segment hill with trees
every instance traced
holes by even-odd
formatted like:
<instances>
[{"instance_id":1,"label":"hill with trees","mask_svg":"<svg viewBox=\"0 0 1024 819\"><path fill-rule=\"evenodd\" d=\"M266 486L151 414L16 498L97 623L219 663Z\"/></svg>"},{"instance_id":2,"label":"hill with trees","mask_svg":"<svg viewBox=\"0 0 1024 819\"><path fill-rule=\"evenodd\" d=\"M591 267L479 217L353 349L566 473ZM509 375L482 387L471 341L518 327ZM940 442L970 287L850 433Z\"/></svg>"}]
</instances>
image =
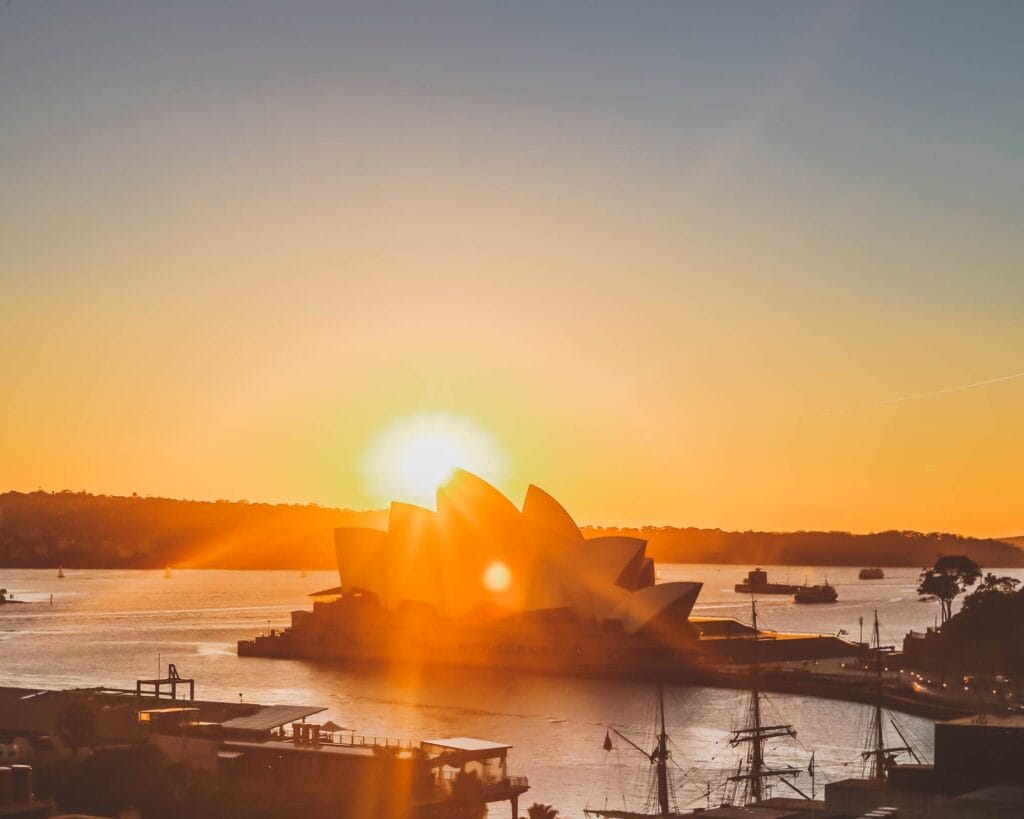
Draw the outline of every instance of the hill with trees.
<instances>
[{"instance_id":1,"label":"hill with trees","mask_svg":"<svg viewBox=\"0 0 1024 819\"><path fill-rule=\"evenodd\" d=\"M203 568L334 569L333 529L342 526L386 527L386 511L357 511L319 506L220 501L210 502L134 496L122 497L82 493L37 491L29 493L8 492L0 495L0 567L147 568ZM894 531L863 535L840 532L731 532L714 529L651 527L632 529L584 527L586 537L619 534L648 539L648 553L660 562L749 564L927 566L944 554L965 554L985 567L1024 567L1024 551L1008 543L943 534Z\"/></svg>"},{"instance_id":2,"label":"hill with trees","mask_svg":"<svg viewBox=\"0 0 1024 819\"><path fill-rule=\"evenodd\" d=\"M159 568L169 565L180 568L226 568L335 569L333 529L342 526L385 527L387 518L383 512L361 512L310 505L293 505L221 501L209 502L133 496L122 497L66 492L41 492L0 494L0 566L13 567L137 568Z\"/></svg>"},{"instance_id":3,"label":"hill with trees","mask_svg":"<svg viewBox=\"0 0 1024 819\"><path fill-rule=\"evenodd\" d=\"M753 531L733 532L711 529L664 527L643 527L638 529L605 527L592 527L586 531L587 536L618 535L641 537L648 541L648 554L660 562L741 564L885 566L929 566L944 554L966 555L982 565L994 567L1024 567L1024 550L1006 542L950 534L895 530L868 534L855 534L839 531L802 531L786 533Z\"/></svg>"}]
</instances>

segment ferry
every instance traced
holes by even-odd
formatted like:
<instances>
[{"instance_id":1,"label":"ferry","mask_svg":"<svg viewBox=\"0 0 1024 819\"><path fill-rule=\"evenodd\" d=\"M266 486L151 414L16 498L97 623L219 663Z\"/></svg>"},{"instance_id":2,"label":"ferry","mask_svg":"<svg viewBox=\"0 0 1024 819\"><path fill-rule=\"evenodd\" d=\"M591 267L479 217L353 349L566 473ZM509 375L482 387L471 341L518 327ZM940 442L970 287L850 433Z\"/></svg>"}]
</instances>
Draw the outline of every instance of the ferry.
<instances>
[{"instance_id":1,"label":"ferry","mask_svg":"<svg viewBox=\"0 0 1024 819\"><path fill-rule=\"evenodd\" d=\"M795 585L772 583L768 582L767 572L758 567L748 572L742 583L735 584L734 588L737 593L793 595L801 588Z\"/></svg>"},{"instance_id":2,"label":"ferry","mask_svg":"<svg viewBox=\"0 0 1024 819\"><path fill-rule=\"evenodd\" d=\"M867 568L862 568L859 573L858 577L862 580L869 580L884 579L884 572L882 568L878 567L871 567Z\"/></svg>"},{"instance_id":3,"label":"ferry","mask_svg":"<svg viewBox=\"0 0 1024 819\"><path fill-rule=\"evenodd\" d=\"M824 585L806 585L798 589L794 595L795 602L802 604L832 603L837 601L838 597L836 589L826 581Z\"/></svg>"}]
</instances>

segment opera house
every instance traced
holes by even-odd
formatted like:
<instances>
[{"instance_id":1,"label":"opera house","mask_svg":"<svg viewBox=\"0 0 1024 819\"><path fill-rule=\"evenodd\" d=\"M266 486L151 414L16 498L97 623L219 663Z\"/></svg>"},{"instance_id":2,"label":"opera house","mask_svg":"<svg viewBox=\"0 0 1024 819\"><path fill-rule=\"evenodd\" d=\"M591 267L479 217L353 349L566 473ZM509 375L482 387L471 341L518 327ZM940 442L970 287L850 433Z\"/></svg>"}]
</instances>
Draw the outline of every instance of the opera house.
<instances>
[{"instance_id":1,"label":"opera house","mask_svg":"<svg viewBox=\"0 0 1024 819\"><path fill-rule=\"evenodd\" d=\"M334 530L340 586L313 593L313 610L293 611L291 627L237 643L239 655L393 664L470 666L593 675L684 677L702 668L749 657L754 648L753 629L734 620L689 617L703 584L695 582L656 583L655 569L643 539L624 537L585 538L569 514L547 493L530 485L521 510L491 485L468 472L458 471L437 493L437 512L403 503L391 504L387 530L344 528ZM849 654L849 647L832 638L777 635L759 650L780 658Z\"/></svg>"},{"instance_id":2,"label":"opera house","mask_svg":"<svg viewBox=\"0 0 1024 819\"><path fill-rule=\"evenodd\" d=\"M627 633L635 633L659 615L670 614L685 621L701 588L701 583L655 583L654 562L645 554L646 540L627 537L602 537L585 539L570 515L547 492L530 485L521 512L493 486L466 471L458 471L437 493L437 512L399 502L390 506L388 531L354 528L334 530L341 589L372 594L384 608L396 611L425 607L443 617L460 618L563 611L581 622L619 621Z\"/></svg>"}]
</instances>

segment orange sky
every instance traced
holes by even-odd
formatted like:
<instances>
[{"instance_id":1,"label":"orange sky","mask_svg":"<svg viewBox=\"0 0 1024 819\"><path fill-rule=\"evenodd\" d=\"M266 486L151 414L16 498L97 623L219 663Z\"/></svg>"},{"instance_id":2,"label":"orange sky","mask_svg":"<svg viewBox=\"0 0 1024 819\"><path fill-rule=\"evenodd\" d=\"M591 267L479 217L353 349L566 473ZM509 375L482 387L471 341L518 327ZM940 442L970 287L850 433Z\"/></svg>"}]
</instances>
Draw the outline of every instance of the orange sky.
<instances>
[{"instance_id":1,"label":"orange sky","mask_svg":"<svg viewBox=\"0 0 1024 819\"><path fill-rule=\"evenodd\" d=\"M594 9L584 25L528 3L493 21L483 11L419 25L374 9L354 19L323 10L286 21L219 10L126 10L115 19L29 4L5 9L0 44L5 129L0 204L0 486L374 506L386 501L361 468L374 435L394 420L430 410L459 415L492 436L508 461L500 486L518 501L530 481L552 492L580 522L629 525L651 523L748 528L923 529L999 536L1023 532L1024 376L1024 355L1020 261L1020 107L1000 104L1021 53L1011 41L958 35L952 56L898 10L742 19L708 7L641 13L624 29L617 9Z\"/></svg>"}]
</instances>

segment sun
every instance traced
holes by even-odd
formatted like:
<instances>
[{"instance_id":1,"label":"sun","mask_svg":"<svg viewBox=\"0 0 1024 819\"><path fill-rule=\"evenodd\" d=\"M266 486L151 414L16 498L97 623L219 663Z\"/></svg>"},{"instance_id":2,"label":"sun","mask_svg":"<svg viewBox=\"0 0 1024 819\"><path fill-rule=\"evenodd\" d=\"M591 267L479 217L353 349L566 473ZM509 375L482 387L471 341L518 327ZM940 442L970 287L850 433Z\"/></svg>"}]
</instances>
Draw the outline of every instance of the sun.
<instances>
[{"instance_id":1,"label":"sun","mask_svg":"<svg viewBox=\"0 0 1024 819\"><path fill-rule=\"evenodd\" d=\"M494 437L465 417L446 412L422 412L395 421L379 432L370 443L363 461L363 470L367 489L377 502L403 501L434 508L436 489L447 481L456 468L466 469L493 483L501 483L505 473L505 459Z\"/></svg>"}]
</instances>

